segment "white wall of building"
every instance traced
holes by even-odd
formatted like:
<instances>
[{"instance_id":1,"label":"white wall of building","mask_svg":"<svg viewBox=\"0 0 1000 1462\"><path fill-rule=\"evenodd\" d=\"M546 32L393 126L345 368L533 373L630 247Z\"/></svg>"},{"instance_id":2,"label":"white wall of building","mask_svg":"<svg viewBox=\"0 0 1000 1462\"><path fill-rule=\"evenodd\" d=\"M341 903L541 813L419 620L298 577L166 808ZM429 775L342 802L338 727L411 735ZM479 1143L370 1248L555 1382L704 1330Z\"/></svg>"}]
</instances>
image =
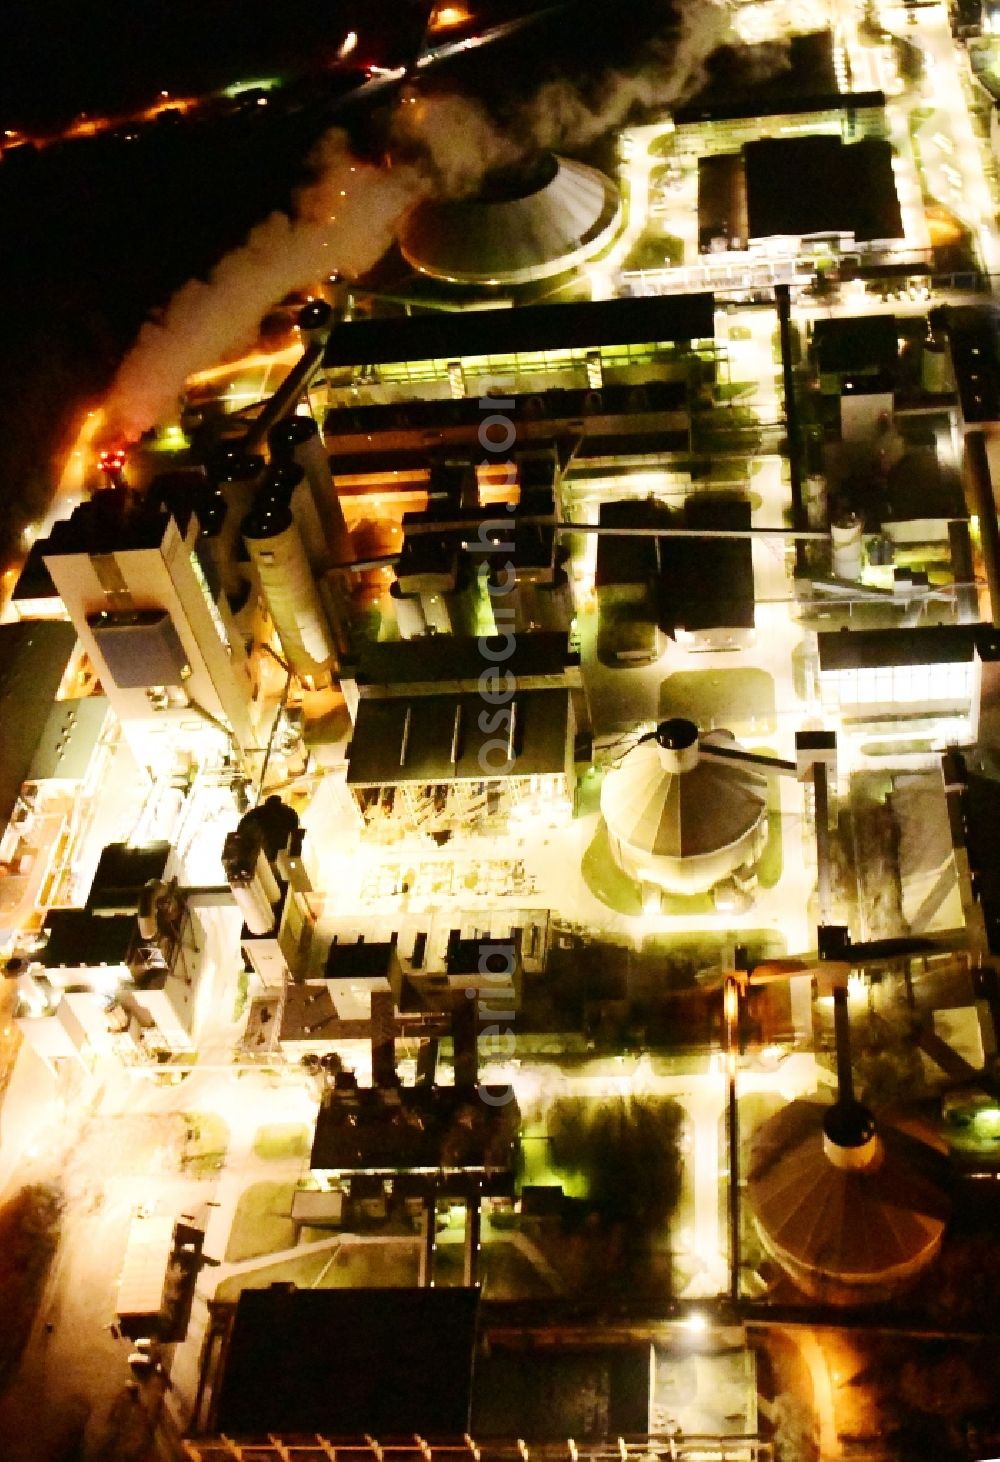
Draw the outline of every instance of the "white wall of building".
<instances>
[{"instance_id":1,"label":"white wall of building","mask_svg":"<svg viewBox=\"0 0 1000 1462\"><path fill-rule=\"evenodd\" d=\"M231 654L215 621L206 592L192 565L193 529L185 539L172 518L165 521L164 537L157 548L123 550L113 556L125 588L111 597L98 576L92 557L87 552L45 555L46 565L140 764L155 765L176 741L195 746L199 736L224 746L226 738L221 722L228 722L241 745L253 745L250 684L241 645L235 645ZM154 710L144 687L128 689L116 685L87 620L90 615L123 607L122 600L132 609L168 611L191 670L182 687L191 706Z\"/></svg>"}]
</instances>

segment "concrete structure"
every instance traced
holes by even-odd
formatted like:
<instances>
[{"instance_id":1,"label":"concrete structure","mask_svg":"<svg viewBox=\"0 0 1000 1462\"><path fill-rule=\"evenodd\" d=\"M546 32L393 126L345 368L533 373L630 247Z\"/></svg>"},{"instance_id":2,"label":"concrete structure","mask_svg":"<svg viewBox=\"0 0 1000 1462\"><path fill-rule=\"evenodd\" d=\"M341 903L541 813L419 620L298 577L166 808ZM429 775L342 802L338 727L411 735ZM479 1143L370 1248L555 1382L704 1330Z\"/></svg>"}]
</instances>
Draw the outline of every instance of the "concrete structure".
<instances>
[{"instance_id":1,"label":"concrete structure","mask_svg":"<svg viewBox=\"0 0 1000 1462\"><path fill-rule=\"evenodd\" d=\"M70 518L55 525L42 547L43 559L104 690L141 765L159 765L178 749L190 754L200 743L216 752L234 742L241 748L253 745L250 681L242 646L231 638L195 551L200 527L193 513L184 521L123 489L106 491L75 509Z\"/></svg>"},{"instance_id":2,"label":"concrete structure","mask_svg":"<svg viewBox=\"0 0 1000 1462\"><path fill-rule=\"evenodd\" d=\"M827 1303L846 1306L883 1301L893 1297L932 1263L940 1248L951 1205L946 1195L947 1169L943 1143L911 1123L875 1122L871 1112L854 1099L848 1035L846 986L835 990L839 1095L833 1104L795 1100L761 1125L754 1136L747 1190L757 1229L768 1252L806 1294Z\"/></svg>"},{"instance_id":3,"label":"concrete structure","mask_svg":"<svg viewBox=\"0 0 1000 1462\"><path fill-rule=\"evenodd\" d=\"M508 828L537 819L559 824L572 816L574 777L574 720L570 693L565 690L515 690L512 697L490 709L478 693L371 698L360 701L348 758L347 783L367 827L375 831L387 815L428 836L435 830Z\"/></svg>"},{"instance_id":4,"label":"concrete structure","mask_svg":"<svg viewBox=\"0 0 1000 1462\"><path fill-rule=\"evenodd\" d=\"M662 721L654 735L643 739L626 755L620 767L607 773L601 791L601 808L615 861L635 882L671 893L687 895L709 891L727 880L747 881L767 839L766 799L745 767L714 762L701 756L697 726L682 719ZM705 749L736 747L730 732L716 731L701 739Z\"/></svg>"},{"instance_id":5,"label":"concrete structure","mask_svg":"<svg viewBox=\"0 0 1000 1462\"><path fill-rule=\"evenodd\" d=\"M418 202L403 223L398 243L405 259L420 272L447 283L490 287L522 285L574 270L610 243L619 225L621 205L616 186L600 172L577 161L546 154L521 167L490 174L475 197Z\"/></svg>"},{"instance_id":6,"label":"concrete structure","mask_svg":"<svg viewBox=\"0 0 1000 1462\"><path fill-rule=\"evenodd\" d=\"M67 673L76 642L76 632L72 624L54 623L0 624L0 826L6 827L22 785L28 778L53 713L53 703Z\"/></svg>"},{"instance_id":7,"label":"concrete structure","mask_svg":"<svg viewBox=\"0 0 1000 1462\"><path fill-rule=\"evenodd\" d=\"M291 506L264 495L259 495L252 510L243 521L241 531L259 582L265 605L275 628L282 652L291 671L309 688L329 683L336 650L333 634L320 597L305 545Z\"/></svg>"}]
</instances>

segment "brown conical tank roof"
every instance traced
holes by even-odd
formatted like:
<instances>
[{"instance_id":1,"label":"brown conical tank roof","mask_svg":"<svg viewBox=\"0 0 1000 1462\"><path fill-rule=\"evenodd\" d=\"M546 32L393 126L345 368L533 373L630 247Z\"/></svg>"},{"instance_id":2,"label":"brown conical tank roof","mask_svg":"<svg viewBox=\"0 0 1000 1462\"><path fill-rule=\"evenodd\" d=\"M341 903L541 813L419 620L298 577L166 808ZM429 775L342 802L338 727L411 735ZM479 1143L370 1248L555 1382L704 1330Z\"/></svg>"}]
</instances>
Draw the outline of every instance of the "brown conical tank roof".
<instances>
[{"instance_id":1,"label":"brown conical tank roof","mask_svg":"<svg viewBox=\"0 0 1000 1462\"><path fill-rule=\"evenodd\" d=\"M794 1100L758 1128L752 1143L747 1190L754 1217L767 1248L792 1273L825 1277L846 1287L874 1286L910 1276L930 1261L937 1252L951 1208L945 1190L946 1160L938 1147L889 1121L879 1122L880 1160L862 1169L842 1168L831 1162L824 1148L824 1127L833 1107L820 1101Z\"/></svg>"}]
</instances>

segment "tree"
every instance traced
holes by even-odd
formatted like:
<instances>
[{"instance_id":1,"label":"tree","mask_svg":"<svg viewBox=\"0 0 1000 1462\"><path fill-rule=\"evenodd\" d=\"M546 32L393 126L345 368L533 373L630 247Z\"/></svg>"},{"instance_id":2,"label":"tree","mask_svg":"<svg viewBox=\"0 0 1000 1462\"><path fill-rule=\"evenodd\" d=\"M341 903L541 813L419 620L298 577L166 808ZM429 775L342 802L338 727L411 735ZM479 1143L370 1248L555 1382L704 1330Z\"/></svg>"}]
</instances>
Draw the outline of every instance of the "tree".
<instances>
[{"instance_id":1,"label":"tree","mask_svg":"<svg viewBox=\"0 0 1000 1462\"><path fill-rule=\"evenodd\" d=\"M675 1102L623 1099L598 1103L559 1098L549 1109L547 1124L552 1165L559 1173L584 1175L590 1202L607 1218L648 1230L663 1226L675 1207L680 1194L681 1164L679 1141L683 1112Z\"/></svg>"}]
</instances>

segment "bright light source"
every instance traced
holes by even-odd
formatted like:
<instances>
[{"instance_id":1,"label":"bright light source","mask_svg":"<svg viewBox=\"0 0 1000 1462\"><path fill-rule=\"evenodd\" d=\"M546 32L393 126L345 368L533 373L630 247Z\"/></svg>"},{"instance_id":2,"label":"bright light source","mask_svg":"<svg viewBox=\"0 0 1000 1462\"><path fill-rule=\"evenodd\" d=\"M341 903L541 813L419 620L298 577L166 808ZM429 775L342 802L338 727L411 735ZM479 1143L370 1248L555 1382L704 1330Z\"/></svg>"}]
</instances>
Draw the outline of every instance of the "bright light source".
<instances>
[{"instance_id":1,"label":"bright light source","mask_svg":"<svg viewBox=\"0 0 1000 1462\"><path fill-rule=\"evenodd\" d=\"M223 90L222 95L233 100L248 91L270 91L279 86L282 79L278 77L252 79L236 82Z\"/></svg>"},{"instance_id":2,"label":"bright light source","mask_svg":"<svg viewBox=\"0 0 1000 1462\"><path fill-rule=\"evenodd\" d=\"M706 1332L708 1327L708 1322L706 1317L702 1312L696 1311L692 1311L686 1316L682 1322L685 1328L695 1334L702 1334Z\"/></svg>"},{"instance_id":3,"label":"bright light source","mask_svg":"<svg viewBox=\"0 0 1000 1462\"><path fill-rule=\"evenodd\" d=\"M991 1106L981 1108L974 1113L973 1124L978 1137L995 1139L1000 1138L1000 1109Z\"/></svg>"},{"instance_id":4,"label":"bright light source","mask_svg":"<svg viewBox=\"0 0 1000 1462\"><path fill-rule=\"evenodd\" d=\"M446 4L435 10L431 18L429 28L433 30L450 28L468 23L472 18L469 11L463 5L453 4Z\"/></svg>"},{"instance_id":5,"label":"bright light source","mask_svg":"<svg viewBox=\"0 0 1000 1462\"><path fill-rule=\"evenodd\" d=\"M347 34L338 50L338 55L340 59L344 59L356 49L358 42L358 36L357 32L352 30Z\"/></svg>"}]
</instances>

